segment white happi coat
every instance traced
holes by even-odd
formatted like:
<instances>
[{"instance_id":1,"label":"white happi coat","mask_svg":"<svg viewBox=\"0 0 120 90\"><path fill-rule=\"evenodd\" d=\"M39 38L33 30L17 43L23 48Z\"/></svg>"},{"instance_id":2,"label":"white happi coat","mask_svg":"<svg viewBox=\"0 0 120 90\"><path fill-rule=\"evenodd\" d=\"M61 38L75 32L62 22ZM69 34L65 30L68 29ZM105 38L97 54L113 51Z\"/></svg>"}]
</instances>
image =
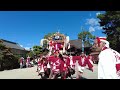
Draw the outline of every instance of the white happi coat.
<instances>
[{"instance_id":1,"label":"white happi coat","mask_svg":"<svg viewBox=\"0 0 120 90\"><path fill-rule=\"evenodd\" d=\"M99 55L98 71L98 79L118 79L118 77L116 73L116 59L111 49L109 48L110 49L106 49L102 51L101 52Z\"/></svg>"}]
</instances>

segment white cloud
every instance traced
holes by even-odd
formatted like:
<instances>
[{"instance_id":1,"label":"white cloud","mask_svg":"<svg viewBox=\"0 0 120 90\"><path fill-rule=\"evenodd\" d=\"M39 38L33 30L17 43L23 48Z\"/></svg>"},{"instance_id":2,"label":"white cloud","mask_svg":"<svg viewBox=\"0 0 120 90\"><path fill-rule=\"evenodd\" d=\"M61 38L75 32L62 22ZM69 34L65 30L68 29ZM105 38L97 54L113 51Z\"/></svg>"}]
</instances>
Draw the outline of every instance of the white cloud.
<instances>
[{"instance_id":1,"label":"white cloud","mask_svg":"<svg viewBox=\"0 0 120 90\"><path fill-rule=\"evenodd\" d=\"M97 11L96 16L97 16L102 13L98 12Z\"/></svg>"},{"instance_id":2,"label":"white cloud","mask_svg":"<svg viewBox=\"0 0 120 90\"><path fill-rule=\"evenodd\" d=\"M89 25L94 26L99 25L98 20L94 18L90 18L92 19L87 19L87 20L86 24Z\"/></svg>"},{"instance_id":3,"label":"white cloud","mask_svg":"<svg viewBox=\"0 0 120 90\"><path fill-rule=\"evenodd\" d=\"M89 28L89 32L94 32L95 30L95 28L91 26Z\"/></svg>"},{"instance_id":4,"label":"white cloud","mask_svg":"<svg viewBox=\"0 0 120 90\"><path fill-rule=\"evenodd\" d=\"M22 47L23 47L23 45L19 45Z\"/></svg>"},{"instance_id":5,"label":"white cloud","mask_svg":"<svg viewBox=\"0 0 120 90\"><path fill-rule=\"evenodd\" d=\"M86 23L84 24L89 25L89 32L95 32L97 30L101 30L102 28L101 26L100 28L99 20L94 18L89 18L91 19L86 19Z\"/></svg>"},{"instance_id":6,"label":"white cloud","mask_svg":"<svg viewBox=\"0 0 120 90\"><path fill-rule=\"evenodd\" d=\"M103 28L99 26L97 26L93 27L97 30L101 30Z\"/></svg>"},{"instance_id":7,"label":"white cloud","mask_svg":"<svg viewBox=\"0 0 120 90\"><path fill-rule=\"evenodd\" d=\"M27 50L30 50L30 47L23 47Z\"/></svg>"},{"instance_id":8,"label":"white cloud","mask_svg":"<svg viewBox=\"0 0 120 90\"><path fill-rule=\"evenodd\" d=\"M30 50L30 48L31 48L32 51L32 48L31 47L25 47L23 45L19 45L22 47L26 50Z\"/></svg>"},{"instance_id":9,"label":"white cloud","mask_svg":"<svg viewBox=\"0 0 120 90\"><path fill-rule=\"evenodd\" d=\"M102 28L103 27L97 26L92 27L94 26L90 26L89 28L89 32L95 32L95 30L101 30Z\"/></svg>"}]
</instances>

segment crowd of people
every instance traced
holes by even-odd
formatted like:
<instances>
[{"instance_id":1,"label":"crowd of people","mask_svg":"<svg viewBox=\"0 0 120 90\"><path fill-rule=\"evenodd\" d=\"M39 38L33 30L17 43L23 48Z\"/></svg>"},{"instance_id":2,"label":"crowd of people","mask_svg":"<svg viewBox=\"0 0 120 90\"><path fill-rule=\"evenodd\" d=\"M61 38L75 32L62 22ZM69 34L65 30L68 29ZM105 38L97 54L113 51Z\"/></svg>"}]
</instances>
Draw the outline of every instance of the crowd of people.
<instances>
[{"instance_id":1,"label":"crowd of people","mask_svg":"<svg viewBox=\"0 0 120 90\"><path fill-rule=\"evenodd\" d=\"M65 79L69 78L73 79L72 76L74 74L76 74L76 79L81 79L84 72L85 67L88 66L89 70L91 70L93 73L93 62L94 64L93 57L92 58L91 54L87 55L83 52L82 51L81 55L67 55L66 53L60 54L62 53L58 50L60 49L55 49L54 52L48 53L50 54L44 55L40 54L37 60L35 60L37 63L37 68L38 76L40 76L42 80L43 79L57 79L59 76L61 79ZM109 47L109 42L104 38L97 37L95 40L93 45L95 49L96 49L101 52L100 53L98 57L98 79L120 79L120 53L114 50ZM20 63L20 68L23 68L24 66L29 67L31 67L30 59L29 55L26 60L22 57L21 56Z\"/></svg>"},{"instance_id":2,"label":"crowd of people","mask_svg":"<svg viewBox=\"0 0 120 90\"><path fill-rule=\"evenodd\" d=\"M78 56L67 55L66 53L61 54L58 49L57 51L56 49L56 51L49 56L50 55L40 55L37 64L38 62L37 68L38 76L41 76L41 79L57 79L59 76L61 79L65 79L69 78L72 79L72 75L76 73L76 79L78 79L82 78L82 75L86 66L90 67L89 68L89 71L90 69L93 73L93 65L92 56L90 55L86 56L84 52L80 53L82 54Z\"/></svg>"},{"instance_id":3,"label":"crowd of people","mask_svg":"<svg viewBox=\"0 0 120 90\"><path fill-rule=\"evenodd\" d=\"M32 59L28 56L25 60L24 57L21 57L20 60L20 67L21 69L27 67L25 68L32 67L33 64L30 59Z\"/></svg>"},{"instance_id":4,"label":"crowd of people","mask_svg":"<svg viewBox=\"0 0 120 90\"><path fill-rule=\"evenodd\" d=\"M52 55L48 56L49 55L45 56L42 55L39 57L37 70L38 74L39 75L44 79L55 79L59 77L61 77L61 79L67 79L68 77L72 79L72 77L71 76L76 73L76 79L80 79L82 76L84 72L85 67L88 66L89 70L91 70L93 72L93 60L91 55L86 56L84 52L80 53L82 54L78 56L67 55L64 53L65 54L60 54L59 50L56 50ZM96 50L100 52L100 54L98 56L98 79L120 79L120 53L110 48L109 43L106 39L106 38L101 37L97 37L95 40L93 45Z\"/></svg>"}]
</instances>

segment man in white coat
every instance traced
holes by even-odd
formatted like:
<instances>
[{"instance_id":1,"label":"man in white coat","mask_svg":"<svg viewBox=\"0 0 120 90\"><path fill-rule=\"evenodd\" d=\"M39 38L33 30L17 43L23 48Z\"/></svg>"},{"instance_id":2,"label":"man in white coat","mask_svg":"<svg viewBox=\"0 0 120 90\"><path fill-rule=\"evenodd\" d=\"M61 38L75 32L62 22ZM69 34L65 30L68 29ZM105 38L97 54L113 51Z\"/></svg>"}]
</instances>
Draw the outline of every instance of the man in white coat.
<instances>
[{"instance_id":1,"label":"man in white coat","mask_svg":"<svg viewBox=\"0 0 120 90\"><path fill-rule=\"evenodd\" d=\"M97 37L94 42L94 45L97 50L100 50L99 58L98 69L98 79L118 79L117 73L115 72L117 72L116 67L116 59L114 54L113 53L112 49L109 48L109 42L105 39L107 38L103 38Z\"/></svg>"}]
</instances>

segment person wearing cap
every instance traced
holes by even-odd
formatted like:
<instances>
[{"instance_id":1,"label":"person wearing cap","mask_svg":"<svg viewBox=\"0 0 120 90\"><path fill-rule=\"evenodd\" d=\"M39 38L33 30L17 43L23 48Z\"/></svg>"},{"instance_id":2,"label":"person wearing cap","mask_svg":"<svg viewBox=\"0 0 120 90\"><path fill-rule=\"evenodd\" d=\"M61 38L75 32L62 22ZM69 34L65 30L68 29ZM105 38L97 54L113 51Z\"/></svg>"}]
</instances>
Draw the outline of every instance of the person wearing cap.
<instances>
[{"instance_id":1,"label":"person wearing cap","mask_svg":"<svg viewBox=\"0 0 120 90\"><path fill-rule=\"evenodd\" d=\"M94 46L98 51L99 49L100 53L98 57L99 57L98 68L98 79L118 79L118 77L116 71L116 59L111 48L109 46L109 42L105 39L107 38L97 37L94 42Z\"/></svg>"}]
</instances>

